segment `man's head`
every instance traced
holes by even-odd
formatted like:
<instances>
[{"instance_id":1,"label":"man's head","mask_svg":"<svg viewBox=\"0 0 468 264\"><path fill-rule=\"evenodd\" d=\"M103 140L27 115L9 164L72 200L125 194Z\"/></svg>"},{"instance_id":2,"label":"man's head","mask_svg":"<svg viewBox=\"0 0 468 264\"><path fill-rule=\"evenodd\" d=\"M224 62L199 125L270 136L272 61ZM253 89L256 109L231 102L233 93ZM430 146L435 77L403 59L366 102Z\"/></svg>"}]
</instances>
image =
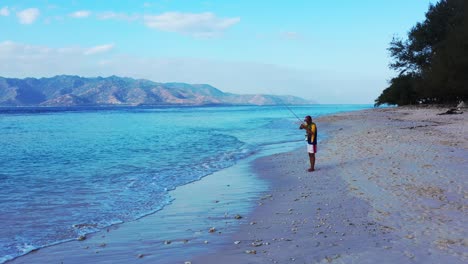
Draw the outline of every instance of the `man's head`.
<instances>
[{"instance_id":1,"label":"man's head","mask_svg":"<svg viewBox=\"0 0 468 264\"><path fill-rule=\"evenodd\" d=\"M305 117L304 121L309 124L312 123L312 117L309 115Z\"/></svg>"}]
</instances>

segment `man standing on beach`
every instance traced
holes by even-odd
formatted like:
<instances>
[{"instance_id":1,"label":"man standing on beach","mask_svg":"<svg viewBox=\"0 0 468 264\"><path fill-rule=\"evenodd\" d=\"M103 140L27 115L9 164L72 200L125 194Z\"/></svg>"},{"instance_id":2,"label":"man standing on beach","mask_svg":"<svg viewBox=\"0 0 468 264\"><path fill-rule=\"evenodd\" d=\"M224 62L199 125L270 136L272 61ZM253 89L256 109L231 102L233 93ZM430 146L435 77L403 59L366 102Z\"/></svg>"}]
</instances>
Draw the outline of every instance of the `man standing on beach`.
<instances>
[{"instance_id":1,"label":"man standing on beach","mask_svg":"<svg viewBox=\"0 0 468 264\"><path fill-rule=\"evenodd\" d=\"M309 157L310 163L310 168L307 170L312 173L315 169L315 154L317 150L317 131L316 124L312 122L312 117L310 116L306 116L304 120L305 123L301 124L299 128L301 129L305 129L307 134L306 133L307 139L307 149Z\"/></svg>"}]
</instances>

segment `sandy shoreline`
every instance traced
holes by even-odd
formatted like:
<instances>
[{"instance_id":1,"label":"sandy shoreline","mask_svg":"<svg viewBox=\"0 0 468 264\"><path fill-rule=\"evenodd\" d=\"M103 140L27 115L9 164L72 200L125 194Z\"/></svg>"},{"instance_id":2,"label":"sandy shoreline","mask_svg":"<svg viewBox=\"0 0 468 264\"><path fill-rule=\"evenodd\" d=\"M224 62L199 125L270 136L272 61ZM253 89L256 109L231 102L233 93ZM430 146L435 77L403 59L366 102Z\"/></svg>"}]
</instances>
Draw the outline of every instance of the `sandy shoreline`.
<instances>
[{"instance_id":1,"label":"sandy shoreline","mask_svg":"<svg viewBox=\"0 0 468 264\"><path fill-rule=\"evenodd\" d=\"M468 140L467 135L468 121L465 114L438 116L442 109L417 109L394 108L390 109L375 109L335 115L317 120L319 127L326 127L332 132L330 138L321 144L317 156L317 171L311 174L306 172L307 160L305 149L263 158L254 163L259 175L274 183L270 193L258 201L260 205L250 218L251 225L243 225L240 231L232 237L232 244L214 254L197 257L192 263L445 263L465 263L468 259L468 227L467 220L468 178ZM237 246L233 241L241 241Z\"/></svg>"},{"instance_id":2,"label":"sandy shoreline","mask_svg":"<svg viewBox=\"0 0 468 264\"><path fill-rule=\"evenodd\" d=\"M254 200L258 205L252 213L247 215L241 212L240 227L236 227L233 233L215 234L219 239L205 233L189 240L203 243L207 236L210 241L210 251L189 250L183 238L161 248L165 238L157 238L157 233L147 232L158 220L145 218L135 223L124 231L112 230L104 237L97 237L80 242L76 241L43 249L8 263L124 263L232 263L461 263L468 261L468 226L466 222L468 203L468 161L467 114L438 116L442 109L421 109L389 108L368 110L334 115L316 120L320 132L326 130L330 136L320 144L317 156L317 171L313 173L306 172L307 162L305 147L294 151L260 158L253 163L254 171L272 186L267 192L252 193L247 199ZM196 201L209 204L211 217L220 219L227 227L233 220L235 209L229 209L229 218L225 216L227 202ZM197 214L188 214L174 217L184 229L192 228L187 220ZM207 191L218 190L221 197L225 183L220 182L215 186L205 185ZM179 253L166 259L164 255L169 247ZM192 200L188 200L184 205L190 208ZM137 237L132 238L127 236L133 232Z\"/></svg>"},{"instance_id":3,"label":"sandy shoreline","mask_svg":"<svg viewBox=\"0 0 468 264\"><path fill-rule=\"evenodd\" d=\"M216 251L230 232L234 232L244 219L236 219L236 215L246 215L253 210L252 200L257 199L268 187L268 183L251 174L249 159L233 166L171 191L170 196L175 200L162 210L134 221L116 225L102 231L89 235L82 241L75 240L43 248L15 259L6 263L174 263L183 263L186 255L190 256L202 252L207 253ZM210 227L215 227L217 232L209 233Z\"/></svg>"}]
</instances>

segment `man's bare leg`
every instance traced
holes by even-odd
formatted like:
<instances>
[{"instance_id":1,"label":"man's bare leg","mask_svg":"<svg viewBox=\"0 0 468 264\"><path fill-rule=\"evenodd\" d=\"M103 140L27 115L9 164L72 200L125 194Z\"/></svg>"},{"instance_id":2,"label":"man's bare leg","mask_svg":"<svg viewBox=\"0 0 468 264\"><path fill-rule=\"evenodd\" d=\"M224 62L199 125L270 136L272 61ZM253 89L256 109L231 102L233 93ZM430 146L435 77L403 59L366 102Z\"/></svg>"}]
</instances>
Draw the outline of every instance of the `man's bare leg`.
<instances>
[{"instance_id":1,"label":"man's bare leg","mask_svg":"<svg viewBox=\"0 0 468 264\"><path fill-rule=\"evenodd\" d=\"M307 170L310 172L314 171L315 169L315 153L309 153L309 158L311 167Z\"/></svg>"}]
</instances>

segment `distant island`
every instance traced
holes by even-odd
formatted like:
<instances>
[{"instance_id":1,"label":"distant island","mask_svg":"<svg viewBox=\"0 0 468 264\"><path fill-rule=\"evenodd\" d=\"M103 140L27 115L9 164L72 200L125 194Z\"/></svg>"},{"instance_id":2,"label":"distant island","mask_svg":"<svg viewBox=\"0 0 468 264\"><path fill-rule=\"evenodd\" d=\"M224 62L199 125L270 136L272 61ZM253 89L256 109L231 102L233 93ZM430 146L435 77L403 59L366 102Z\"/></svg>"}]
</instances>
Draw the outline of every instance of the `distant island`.
<instances>
[{"instance_id":1,"label":"distant island","mask_svg":"<svg viewBox=\"0 0 468 264\"><path fill-rule=\"evenodd\" d=\"M274 105L283 104L294 105L311 104L315 102L289 95L276 95L256 94L242 95L227 93L207 84L167 83L160 83L142 79L135 79L115 76L88 78L78 76L60 75L49 78L27 78L21 79L0 77L0 106L18 107L26 106L128 106L191 105Z\"/></svg>"}]
</instances>

